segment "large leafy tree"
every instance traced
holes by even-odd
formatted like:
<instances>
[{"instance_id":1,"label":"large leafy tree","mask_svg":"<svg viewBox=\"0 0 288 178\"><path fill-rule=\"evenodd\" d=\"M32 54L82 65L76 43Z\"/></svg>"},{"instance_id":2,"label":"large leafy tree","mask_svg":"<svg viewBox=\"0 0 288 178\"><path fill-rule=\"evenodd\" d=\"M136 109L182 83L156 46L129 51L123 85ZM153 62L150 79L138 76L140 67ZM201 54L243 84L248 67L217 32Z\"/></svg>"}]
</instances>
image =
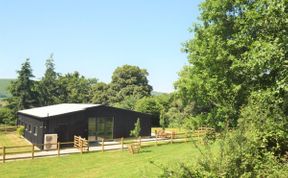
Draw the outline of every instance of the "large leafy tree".
<instances>
[{"instance_id":1,"label":"large leafy tree","mask_svg":"<svg viewBox=\"0 0 288 178\"><path fill-rule=\"evenodd\" d=\"M283 155L287 154L288 124L288 98L287 64L288 48L288 1L284 0L207 0L201 4L202 13L200 19L203 23L196 26L194 30L195 34L194 38L186 43L185 48L189 58L189 65L185 66L176 85L178 93L186 106L195 101L195 106L192 113L195 118L199 118L211 125L226 126L237 125L236 129L225 132L219 140L220 144L219 152L213 153L208 150L198 164L188 168L184 166L173 172L167 171L166 177L188 177L192 175L200 177L280 177L288 173L287 158Z\"/></svg>"},{"instance_id":2,"label":"large leafy tree","mask_svg":"<svg viewBox=\"0 0 288 178\"><path fill-rule=\"evenodd\" d=\"M100 82L96 83L96 84L92 86L92 95L91 102L97 104L105 104L105 105L109 104L109 100L110 96L109 94L110 88L109 90L109 85L103 82Z\"/></svg>"},{"instance_id":3,"label":"large leafy tree","mask_svg":"<svg viewBox=\"0 0 288 178\"><path fill-rule=\"evenodd\" d=\"M283 109L287 111L287 79L287 69L284 64L287 62L288 50L288 33L287 29L288 23L288 14L287 1L283 0L261 0L255 1L239 0L235 1L229 0L207 0L201 4L201 14L200 19L202 23L195 26L193 30L194 36L192 40L186 42L183 49L188 53L189 63L181 72L179 80L175 83L179 95L186 105L195 102L194 115L200 115L207 124L218 126L230 126L236 125L240 114L240 108L247 104L249 96L253 91L264 90L268 88L277 88L279 97L286 100L286 105L283 103Z\"/></svg>"},{"instance_id":4,"label":"large leafy tree","mask_svg":"<svg viewBox=\"0 0 288 178\"><path fill-rule=\"evenodd\" d=\"M152 88L153 87L148 84L148 78L147 80L148 72L144 69L140 69L139 67L135 66L127 65L123 65L125 66L118 67L113 73L112 77L112 81L110 85L112 92L111 103L115 103L123 101L126 97L130 97L131 96L135 98L140 98L151 95Z\"/></svg>"},{"instance_id":5,"label":"large leafy tree","mask_svg":"<svg viewBox=\"0 0 288 178\"><path fill-rule=\"evenodd\" d=\"M157 98L151 97L146 97L137 101L135 105L135 110L141 112L145 113L149 113L149 114L153 115L153 119L151 121L152 126L159 126L159 120L161 111L164 109L162 105L155 99Z\"/></svg>"},{"instance_id":6,"label":"large leafy tree","mask_svg":"<svg viewBox=\"0 0 288 178\"><path fill-rule=\"evenodd\" d=\"M73 72L75 73L69 73L63 76L60 76L58 82L57 87L58 97L56 102L59 103L63 102L72 103L88 103L91 99L91 92L92 85L96 83L98 81L95 79L87 79L83 76L82 76L77 72Z\"/></svg>"},{"instance_id":7,"label":"large leafy tree","mask_svg":"<svg viewBox=\"0 0 288 178\"><path fill-rule=\"evenodd\" d=\"M10 86L9 88L11 93L13 97L14 98L10 100L15 104L15 110L26 109L31 108L38 105L37 103L36 96L34 81L31 79L35 76L32 74L32 70L29 59L25 59L27 60L22 64L21 68L18 72L17 70L18 75L17 80L13 81Z\"/></svg>"}]
</instances>

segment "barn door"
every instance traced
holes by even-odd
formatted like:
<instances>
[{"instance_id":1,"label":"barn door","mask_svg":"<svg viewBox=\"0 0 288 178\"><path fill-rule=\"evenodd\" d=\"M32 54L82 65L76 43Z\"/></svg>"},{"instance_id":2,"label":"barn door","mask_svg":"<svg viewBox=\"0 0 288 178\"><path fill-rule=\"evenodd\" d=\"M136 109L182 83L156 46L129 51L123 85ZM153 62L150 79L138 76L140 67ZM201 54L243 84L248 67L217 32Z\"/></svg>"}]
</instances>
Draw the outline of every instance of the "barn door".
<instances>
[{"instance_id":1,"label":"barn door","mask_svg":"<svg viewBox=\"0 0 288 178\"><path fill-rule=\"evenodd\" d=\"M113 137L113 132L114 118L112 117L100 117L98 118L97 119L96 127L97 135L97 139L102 139L100 138L108 139L112 139Z\"/></svg>"}]
</instances>

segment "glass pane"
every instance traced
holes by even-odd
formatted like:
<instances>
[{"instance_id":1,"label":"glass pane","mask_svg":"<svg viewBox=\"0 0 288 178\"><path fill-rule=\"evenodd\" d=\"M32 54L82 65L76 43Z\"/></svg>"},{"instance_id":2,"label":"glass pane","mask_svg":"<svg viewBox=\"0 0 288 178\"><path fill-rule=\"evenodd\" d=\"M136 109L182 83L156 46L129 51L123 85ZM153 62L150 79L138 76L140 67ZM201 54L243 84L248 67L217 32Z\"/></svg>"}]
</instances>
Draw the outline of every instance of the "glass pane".
<instances>
[{"instance_id":1,"label":"glass pane","mask_svg":"<svg viewBox=\"0 0 288 178\"><path fill-rule=\"evenodd\" d=\"M98 139L104 138L107 139L112 139L113 135L113 118L107 117L106 118L102 117L101 118L97 118L97 137L99 137Z\"/></svg>"},{"instance_id":2,"label":"glass pane","mask_svg":"<svg viewBox=\"0 0 288 178\"><path fill-rule=\"evenodd\" d=\"M96 118L89 118L88 123L88 139L89 141L93 141L96 140Z\"/></svg>"}]
</instances>

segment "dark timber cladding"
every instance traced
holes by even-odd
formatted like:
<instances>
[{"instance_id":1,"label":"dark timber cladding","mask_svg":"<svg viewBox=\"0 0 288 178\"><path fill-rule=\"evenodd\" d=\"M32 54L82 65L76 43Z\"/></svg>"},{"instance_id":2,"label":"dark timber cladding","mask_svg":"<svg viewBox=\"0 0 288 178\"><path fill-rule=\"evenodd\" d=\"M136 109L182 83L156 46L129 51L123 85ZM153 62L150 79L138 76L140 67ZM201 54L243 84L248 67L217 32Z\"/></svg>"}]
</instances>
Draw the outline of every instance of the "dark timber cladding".
<instances>
[{"instance_id":1,"label":"dark timber cladding","mask_svg":"<svg viewBox=\"0 0 288 178\"><path fill-rule=\"evenodd\" d=\"M141 129L140 136L151 136L151 115L118 108L101 105L83 104L60 104L56 105L43 107L19 111L18 114L19 119L17 124L25 126L24 137L32 143L37 144L43 144L45 134L58 134L58 141L61 142L73 141L74 135L80 136L92 141L99 139L111 139L125 137L129 137L130 131L133 129L138 117L140 120Z\"/></svg>"}]
</instances>

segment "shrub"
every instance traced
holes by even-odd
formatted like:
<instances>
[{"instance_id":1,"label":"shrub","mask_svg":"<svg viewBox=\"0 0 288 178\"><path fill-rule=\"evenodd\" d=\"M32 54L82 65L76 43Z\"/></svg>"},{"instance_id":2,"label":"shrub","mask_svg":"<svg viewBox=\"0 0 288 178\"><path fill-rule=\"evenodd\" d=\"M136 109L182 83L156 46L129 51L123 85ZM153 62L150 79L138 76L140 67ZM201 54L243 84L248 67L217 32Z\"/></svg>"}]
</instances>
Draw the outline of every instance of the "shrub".
<instances>
[{"instance_id":1,"label":"shrub","mask_svg":"<svg viewBox=\"0 0 288 178\"><path fill-rule=\"evenodd\" d=\"M135 122L135 126L134 129L130 131L130 136L139 137L141 129L140 120L138 117L136 124Z\"/></svg>"},{"instance_id":2,"label":"shrub","mask_svg":"<svg viewBox=\"0 0 288 178\"><path fill-rule=\"evenodd\" d=\"M17 132L19 136L23 136L24 134L24 130L25 130L24 126L19 126L16 131L17 131Z\"/></svg>"}]
</instances>

